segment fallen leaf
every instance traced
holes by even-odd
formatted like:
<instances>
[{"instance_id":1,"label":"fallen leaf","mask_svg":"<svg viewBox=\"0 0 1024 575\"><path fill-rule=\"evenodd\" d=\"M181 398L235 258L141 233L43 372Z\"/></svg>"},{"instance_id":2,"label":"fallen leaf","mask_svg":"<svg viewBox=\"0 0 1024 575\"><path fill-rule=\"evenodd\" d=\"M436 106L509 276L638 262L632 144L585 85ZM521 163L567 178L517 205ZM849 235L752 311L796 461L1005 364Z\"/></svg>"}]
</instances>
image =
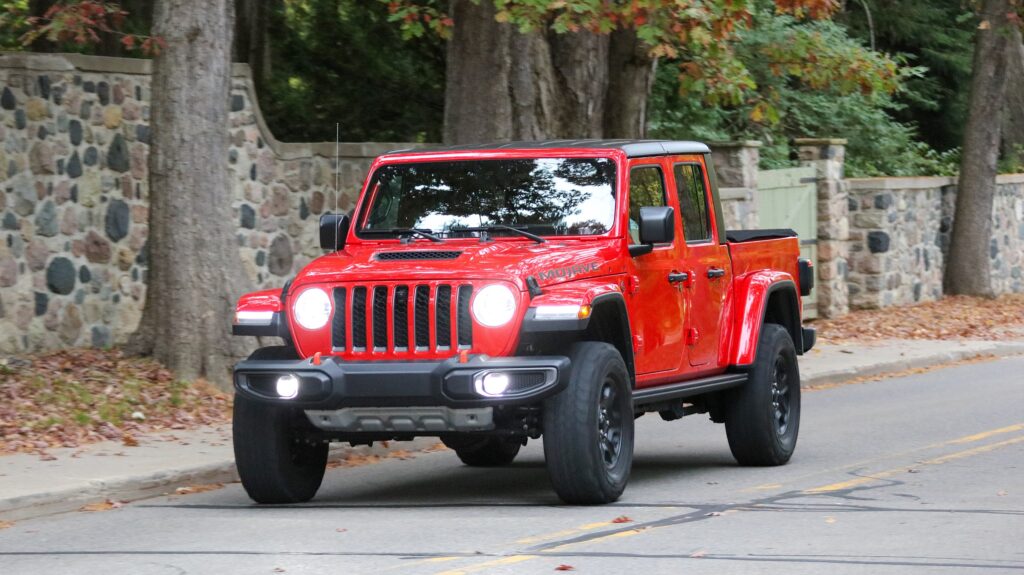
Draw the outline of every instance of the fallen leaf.
<instances>
[{"instance_id":1,"label":"fallen leaf","mask_svg":"<svg viewBox=\"0 0 1024 575\"><path fill-rule=\"evenodd\" d=\"M632 519L627 516L622 515L617 517L610 522L616 524L624 523L628 523L633 521Z\"/></svg>"},{"instance_id":2,"label":"fallen leaf","mask_svg":"<svg viewBox=\"0 0 1024 575\"><path fill-rule=\"evenodd\" d=\"M180 487L175 490L175 493L179 495L183 495L199 493L216 490L222 488L224 484L218 483L214 483L212 484L206 484L192 485Z\"/></svg>"},{"instance_id":3,"label":"fallen leaf","mask_svg":"<svg viewBox=\"0 0 1024 575\"><path fill-rule=\"evenodd\" d=\"M997 496L1005 496L1008 494L1007 491L1003 490L1001 490L996 493Z\"/></svg>"},{"instance_id":4,"label":"fallen leaf","mask_svg":"<svg viewBox=\"0 0 1024 575\"><path fill-rule=\"evenodd\" d=\"M704 550L698 550L688 556L691 558L701 558L706 556L706 551Z\"/></svg>"},{"instance_id":5,"label":"fallen leaf","mask_svg":"<svg viewBox=\"0 0 1024 575\"><path fill-rule=\"evenodd\" d=\"M273 572L278 573L282 573L286 571L284 568L279 567L275 567L273 570Z\"/></svg>"},{"instance_id":6,"label":"fallen leaf","mask_svg":"<svg viewBox=\"0 0 1024 575\"><path fill-rule=\"evenodd\" d=\"M833 524L837 522L837 519L834 517L829 516L825 518L825 522L829 524Z\"/></svg>"},{"instance_id":7,"label":"fallen leaf","mask_svg":"<svg viewBox=\"0 0 1024 575\"><path fill-rule=\"evenodd\" d=\"M0 520L0 530L6 529L11 527L15 524L13 522Z\"/></svg>"},{"instance_id":8,"label":"fallen leaf","mask_svg":"<svg viewBox=\"0 0 1024 575\"><path fill-rule=\"evenodd\" d=\"M710 512L705 515L707 516L721 516L721 513L719 512Z\"/></svg>"},{"instance_id":9,"label":"fallen leaf","mask_svg":"<svg viewBox=\"0 0 1024 575\"><path fill-rule=\"evenodd\" d=\"M387 457L400 459L402 460L411 459L413 456L409 451L405 450L396 450L389 453Z\"/></svg>"},{"instance_id":10,"label":"fallen leaf","mask_svg":"<svg viewBox=\"0 0 1024 575\"><path fill-rule=\"evenodd\" d=\"M349 531L345 528L337 528L336 531L340 533L346 532Z\"/></svg>"},{"instance_id":11,"label":"fallen leaf","mask_svg":"<svg viewBox=\"0 0 1024 575\"><path fill-rule=\"evenodd\" d=\"M133 436L129 434L124 434L122 438L122 445L129 447L135 447L139 446L138 440Z\"/></svg>"},{"instance_id":12,"label":"fallen leaf","mask_svg":"<svg viewBox=\"0 0 1024 575\"><path fill-rule=\"evenodd\" d=\"M567 564L560 564L553 570L558 571L573 571L576 569L572 566Z\"/></svg>"},{"instance_id":13,"label":"fallen leaf","mask_svg":"<svg viewBox=\"0 0 1024 575\"><path fill-rule=\"evenodd\" d=\"M914 468L911 468L906 471L909 473L917 473L921 472L919 470Z\"/></svg>"},{"instance_id":14,"label":"fallen leaf","mask_svg":"<svg viewBox=\"0 0 1024 575\"><path fill-rule=\"evenodd\" d=\"M80 511L89 512L98 512L121 508L124 505L120 502L114 501L108 499L102 502L88 504L80 508Z\"/></svg>"}]
</instances>

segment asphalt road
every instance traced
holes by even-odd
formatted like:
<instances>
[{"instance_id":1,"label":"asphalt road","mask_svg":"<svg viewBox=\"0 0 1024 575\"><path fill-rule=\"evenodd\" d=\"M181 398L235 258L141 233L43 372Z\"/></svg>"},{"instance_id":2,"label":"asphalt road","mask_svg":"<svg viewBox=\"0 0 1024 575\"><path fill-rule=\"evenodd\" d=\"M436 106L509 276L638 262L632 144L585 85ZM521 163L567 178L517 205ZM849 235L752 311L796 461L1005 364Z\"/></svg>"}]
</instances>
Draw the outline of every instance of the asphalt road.
<instances>
[{"instance_id":1,"label":"asphalt road","mask_svg":"<svg viewBox=\"0 0 1024 575\"><path fill-rule=\"evenodd\" d=\"M531 444L510 468L485 470L463 467L451 452L438 452L356 468L330 470L318 498L302 507L253 507L238 484L200 494L150 499L105 512L67 514L22 522L0 532L0 574L351 573L553 573L563 564L580 573L815 573L1024 573L1024 357L948 368L914 376L805 392L800 442L791 464L778 468L739 468L730 457L723 428L698 415L668 424L649 414L638 421L637 453L631 483L619 504L597 507L561 506L548 487L539 442Z\"/></svg>"}]
</instances>

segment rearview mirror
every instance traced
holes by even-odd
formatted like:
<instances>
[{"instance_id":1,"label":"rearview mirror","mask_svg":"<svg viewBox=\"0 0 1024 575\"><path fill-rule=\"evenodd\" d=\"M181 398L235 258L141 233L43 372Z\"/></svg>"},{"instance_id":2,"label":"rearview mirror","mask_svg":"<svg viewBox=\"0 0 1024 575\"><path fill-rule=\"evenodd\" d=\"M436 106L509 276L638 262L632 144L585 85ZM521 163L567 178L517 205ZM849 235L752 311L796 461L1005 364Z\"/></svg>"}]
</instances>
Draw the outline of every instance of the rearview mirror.
<instances>
[{"instance_id":1,"label":"rearview mirror","mask_svg":"<svg viewBox=\"0 0 1024 575\"><path fill-rule=\"evenodd\" d=\"M325 214L320 217L319 223L320 233L320 244L322 249L333 251L339 250L344 246L350 223L350 217L346 214Z\"/></svg>"}]
</instances>

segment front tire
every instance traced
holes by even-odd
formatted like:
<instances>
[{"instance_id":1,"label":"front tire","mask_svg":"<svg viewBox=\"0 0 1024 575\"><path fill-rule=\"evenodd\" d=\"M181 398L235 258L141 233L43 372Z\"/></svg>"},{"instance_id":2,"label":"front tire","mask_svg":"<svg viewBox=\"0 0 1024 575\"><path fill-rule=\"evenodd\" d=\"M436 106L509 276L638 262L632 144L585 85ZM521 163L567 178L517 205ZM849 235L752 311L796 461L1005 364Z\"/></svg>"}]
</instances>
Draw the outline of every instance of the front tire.
<instances>
[{"instance_id":1,"label":"front tire","mask_svg":"<svg viewBox=\"0 0 1024 575\"><path fill-rule=\"evenodd\" d=\"M634 420L630 380L625 364L616 348L604 342L581 342L573 345L570 355L572 369L568 389L546 400L544 407L544 449L547 471L555 491L562 500L570 504L602 504L616 501L624 491L630 474L633 454Z\"/></svg>"},{"instance_id":2,"label":"front tire","mask_svg":"<svg viewBox=\"0 0 1024 575\"><path fill-rule=\"evenodd\" d=\"M320 487L326 467L328 448L327 442L310 442L308 438L309 424L302 410L287 406L256 401L236 393L233 408L233 444L237 469L243 486L249 496L258 503L268 504L305 502L311 499ZM288 358L290 348L277 347L258 350L250 357L254 359L295 359L293 350Z\"/></svg>"},{"instance_id":3,"label":"front tire","mask_svg":"<svg viewBox=\"0 0 1024 575\"><path fill-rule=\"evenodd\" d=\"M775 466L787 463L795 450L800 422L800 377L794 344L787 330L778 324L763 324L755 362L750 369L748 382L730 393L726 408L725 422L729 446L738 463L748 466Z\"/></svg>"}]
</instances>

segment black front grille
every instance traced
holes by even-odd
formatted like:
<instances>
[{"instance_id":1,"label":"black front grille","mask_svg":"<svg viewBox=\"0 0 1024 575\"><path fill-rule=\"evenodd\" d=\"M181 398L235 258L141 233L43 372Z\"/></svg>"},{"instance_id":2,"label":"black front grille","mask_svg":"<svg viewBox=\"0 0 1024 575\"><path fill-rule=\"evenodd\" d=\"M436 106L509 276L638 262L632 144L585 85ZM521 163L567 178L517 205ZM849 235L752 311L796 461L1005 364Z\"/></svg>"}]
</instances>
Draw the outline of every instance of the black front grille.
<instances>
[{"instance_id":1,"label":"black front grille","mask_svg":"<svg viewBox=\"0 0 1024 575\"><path fill-rule=\"evenodd\" d=\"M382 252L376 254L375 259L382 261L405 260L448 260L457 258L461 255L462 251L431 250L433 251L419 250Z\"/></svg>"},{"instance_id":2,"label":"black front grille","mask_svg":"<svg viewBox=\"0 0 1024 575\"><path fill-rule=\"evenodd\" d=\"M334 304L334 320L332 326L332 348L344 350L347 346L346 330L347 328L346 322L347 312L347 290L343 287L338 287L333 290Z\"/></svg>"},{"instance_id":3,"label":"black front grille","mask_svg":"<svg viewBox=\"0 0 1024 575\"><path fill-rule=\"evenodd\" d=\"M374 288L373 309L373 341L374 351L385 351L388 345L387 330L387 306L388 288L385 286L378 286Z\"/></svg>"},{"instance_id":4,"label":"black front grille","mask_svg":"<svg viewBox=\"0 0 1024 575\"><path fill-rule=\"evenodd\" d=\"M470 298L473 290L471 285L426 284L396 285L369 285L334 288L333 293L335 311L332 327L332 344L335 352L350 353L433 352L442 352L453 349L471 349L473 341L473 323L470 314Z\"/></svg>"},{"instance_id":5,"label":"black front grille","mask_svg":"<svg viewBox=\"0 0 1024 575\"><path fill-rule=\"evenodd\" d=\"M367 288L359 286L354 289L352 308L352 343L354 351L364 351L366 348L366 308Z\"/></svg>"}]
</instances>

